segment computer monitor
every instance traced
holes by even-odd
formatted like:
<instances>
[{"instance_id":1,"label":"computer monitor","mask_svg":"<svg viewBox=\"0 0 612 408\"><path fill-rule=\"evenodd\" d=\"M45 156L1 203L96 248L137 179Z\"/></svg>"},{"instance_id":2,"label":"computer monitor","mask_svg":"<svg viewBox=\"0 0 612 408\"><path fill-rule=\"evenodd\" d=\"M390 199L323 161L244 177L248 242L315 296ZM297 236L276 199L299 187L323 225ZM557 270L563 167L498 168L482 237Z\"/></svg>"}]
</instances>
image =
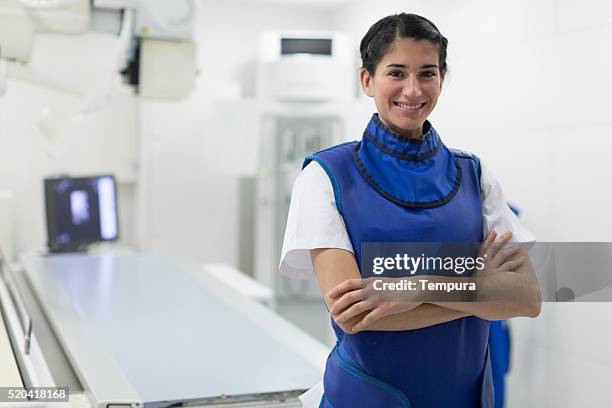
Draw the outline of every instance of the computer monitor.
<instances>
[{"instance_id":1,"label":"computer monitor","mask_svg":"<svg viewBox=\"0 0 612 408\"><path fill-rule=\"evenodd\" d=\"M71 177L49 178L44 180L48 242L48 246L51 252L59 252L82 251L90 244L103 241L116 241L119 235L115 178L111 175L100 175L88 177Z\"/></svg>"}]
</instances>

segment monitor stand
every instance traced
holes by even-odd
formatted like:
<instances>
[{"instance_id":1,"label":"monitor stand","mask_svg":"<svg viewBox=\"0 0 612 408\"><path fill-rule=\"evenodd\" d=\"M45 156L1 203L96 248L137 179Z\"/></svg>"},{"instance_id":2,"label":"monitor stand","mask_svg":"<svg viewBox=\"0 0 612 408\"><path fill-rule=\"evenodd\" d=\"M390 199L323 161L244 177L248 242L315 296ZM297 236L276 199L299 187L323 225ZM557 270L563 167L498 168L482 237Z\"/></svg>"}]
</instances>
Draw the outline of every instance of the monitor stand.
<instances>
[{"instance_id":1,"label":"monitor stand","mask_svg":"<svg viewBox=\"0 0 612 408\"><path fill-rule=\"evenodd\" d=\"M63 254L72 253L86 254L89 250L90 244L81 244L77 245L71 245L63 246L47 247L47 255Z\"/></svg>"}]
</instances>

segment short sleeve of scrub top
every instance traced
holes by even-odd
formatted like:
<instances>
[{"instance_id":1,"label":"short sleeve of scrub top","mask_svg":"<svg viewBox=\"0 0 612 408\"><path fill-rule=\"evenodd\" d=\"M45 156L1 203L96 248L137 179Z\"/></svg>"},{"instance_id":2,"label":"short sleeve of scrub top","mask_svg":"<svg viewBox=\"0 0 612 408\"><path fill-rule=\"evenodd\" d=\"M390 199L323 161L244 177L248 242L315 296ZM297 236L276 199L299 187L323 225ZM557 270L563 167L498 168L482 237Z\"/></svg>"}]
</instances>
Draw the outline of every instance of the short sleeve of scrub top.
<instances>
[{"instance_id":1,"label":"short sleeve of scrub top","mask_svg":"<svg viewBox=\"0 0 612 408\"><path fill-rule=\"evenodd\" d=\"M279 267L282 274L293 278L310 279L315 277L309 251L318 248L334 248L343 249L354 253L343 218L337 210L332 185L327 175L318 163L313 161L304 168L294 183ZM512 230L512 242L535 242L535 237L520 221L508 206L499 182L491 173L486 166L481 165L481 182L483 209L483 235L493 228L499 235Z\"/></svg>"}]
</instances>

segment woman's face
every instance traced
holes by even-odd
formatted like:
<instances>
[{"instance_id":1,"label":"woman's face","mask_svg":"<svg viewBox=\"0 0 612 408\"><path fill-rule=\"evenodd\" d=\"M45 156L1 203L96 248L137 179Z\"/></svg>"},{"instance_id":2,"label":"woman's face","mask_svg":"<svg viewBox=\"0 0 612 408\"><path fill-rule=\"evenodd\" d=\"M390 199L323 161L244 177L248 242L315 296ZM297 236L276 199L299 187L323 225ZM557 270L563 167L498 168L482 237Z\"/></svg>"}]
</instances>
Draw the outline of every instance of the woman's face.
<instances>
[{"instance_id":1,"label":"woman's face","mask_svg":"<svg viewBox=\"0 0 612 408\"><path fill-rule=\"evenodd\" d=\"M436 105L441 90L442 80L439 69L439 52L437 47L429 41L404 38L392 44L377 66L373 76L363 68L360 73L361 84L366 94L374 98L380 119L390 129L403 136L414 138L420 138L423 124Z\"/></svg>"}]
</instances>

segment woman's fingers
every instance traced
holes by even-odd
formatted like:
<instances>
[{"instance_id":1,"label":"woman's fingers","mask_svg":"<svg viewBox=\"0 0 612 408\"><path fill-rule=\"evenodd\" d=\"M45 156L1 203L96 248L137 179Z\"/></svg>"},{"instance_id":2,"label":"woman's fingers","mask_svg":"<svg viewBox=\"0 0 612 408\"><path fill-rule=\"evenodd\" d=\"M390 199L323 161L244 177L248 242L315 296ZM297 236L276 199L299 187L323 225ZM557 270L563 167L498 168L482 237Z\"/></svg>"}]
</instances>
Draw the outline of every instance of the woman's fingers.
<instances>
[{"instance_id":1,"label":"woman's fingers","mask_svg":"<svg viewBox=\"0 0 612 408\"><path fill-rule=\"evenodd\" d=\"M383 316L383 315L380 309L376 308L369 313L365 316L356 324L351 328L351 332L354 333L365 330L372 324Z\"/></svg>"},{"instance_id":2,"label":"woman's fingers","mask_svg":"<svg viewBox=\"0 0 612 408\"><path fill-rule=\"evenodd\" d=\"M351 279L344 281L336 286L326 294L332 299L337 298L348 292L358 289L362 288L363 284L362 279L356 278L358 279Z\"/></svg>"},{"instance_id":3,"label":"woman's fingers","mask_svg":"<svg viewBox=\"0 0 612 408\"><path fill-rule=\"evenodd\" d=\"M506 262L500 267L500 271L513 271L517 269L521 266L523 265L527 258L523 256L520 256Z\"/></svg>"},{"instance_id":4,"label":"woman's fingers","mask_svg":"<svg viewBox=\"0 0 612 408\"><path fill-rule=\"evenodd\" d=\"M330 310L331 315L335 317L339 316L343 311L355 303L359 302L365 298L365 291L359 289L343 294L339 299L335 301Z\"/></svg>"},{"instance_id":5,"label":"woman's fingers","mask_svg":"<svg viewBox=\"0 0 612 408\"><path fill-rule=\"evenodd\" d=\"M355 317L369 310L376 308L376 302L368 301L361 301L354 304L335 318L335 321L340 324L346 322Z\"/></svg>"},{"instance_id":6,"label":"woman's fingers","mask_svg":"<svg viewBox=\"0 0 612 408\"><path fill-rule=\"evenodd\" d=\"M510 241L513 233L509 231L495 239L492 243L488 244L487 248L485 252L484 256L490 263L499 251Z\"/></svg>"},{"instance_id":7,"label":"woman's fingers","mask_svg":"<svg viewBox=\"0 0 612 408\"><path fill-rule=\"evenodd\" d=\"M492 268L499 268L506 262L510 259L518 255L521 249L519 245L514 245L512 246L506 246L498 251L495 255L490 261Z\"/></svg>"},{"instance_id":8,"label":"woman's fingers","mask_svg":"<svg viewBox=\"0 0 612 408\"><path fill-rule=\"evenodd\" d=\"M528 256L527 252L522 244L518 244L510 248L505 262L500 266L500 270L509 271L515 271L527 261L528 261Z\"/></svg>"},{"instance_id":9,"label":"woman's fingers","mask_svg":"<svg viewBox=\"0 0 612 408\"><path fill-rule=\"evenodd\" d=\"M495 231L496 230L489 230L489 231L486 235L484 240L479 249L478 256L479 257L483 257L491 243L494 242L495 239L497 235Z\"/></svg>"}]
</instances>

